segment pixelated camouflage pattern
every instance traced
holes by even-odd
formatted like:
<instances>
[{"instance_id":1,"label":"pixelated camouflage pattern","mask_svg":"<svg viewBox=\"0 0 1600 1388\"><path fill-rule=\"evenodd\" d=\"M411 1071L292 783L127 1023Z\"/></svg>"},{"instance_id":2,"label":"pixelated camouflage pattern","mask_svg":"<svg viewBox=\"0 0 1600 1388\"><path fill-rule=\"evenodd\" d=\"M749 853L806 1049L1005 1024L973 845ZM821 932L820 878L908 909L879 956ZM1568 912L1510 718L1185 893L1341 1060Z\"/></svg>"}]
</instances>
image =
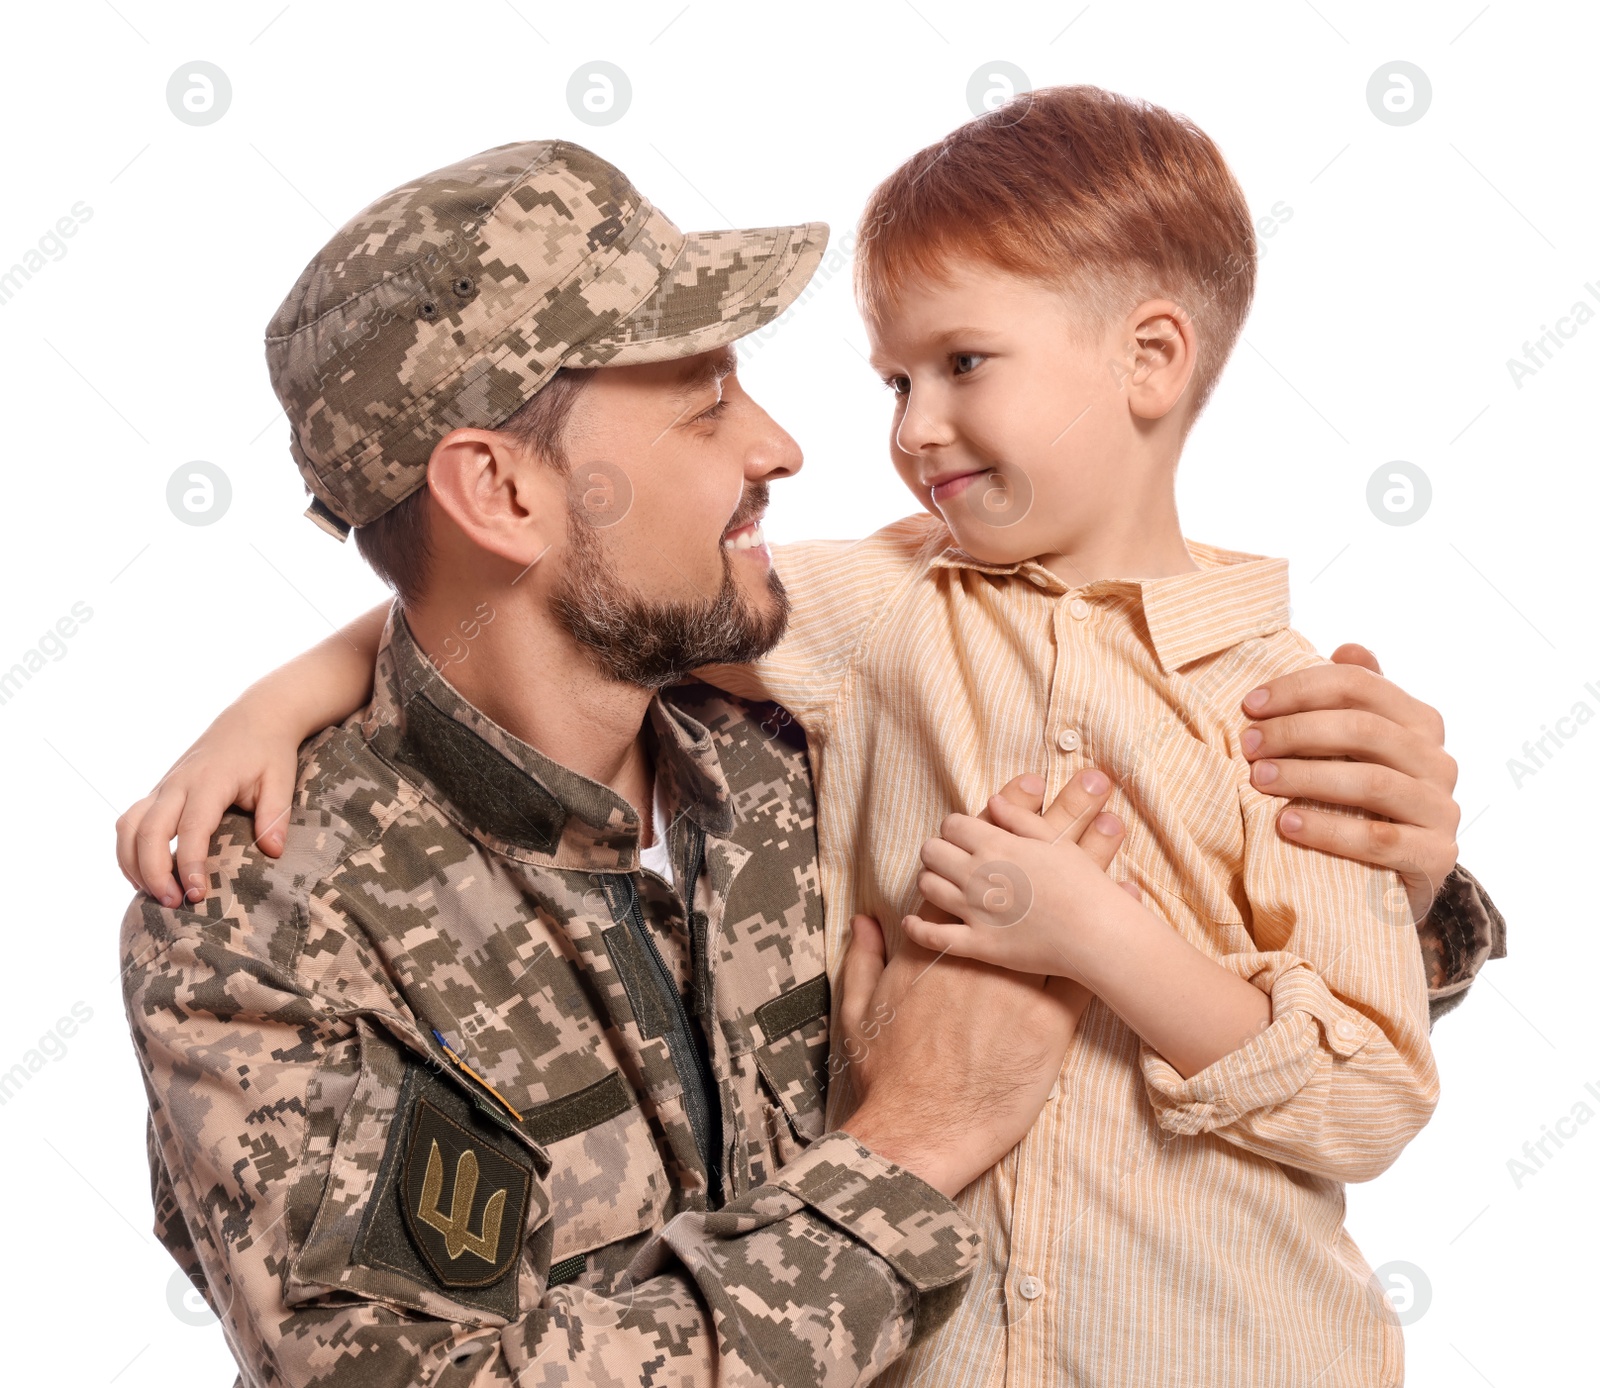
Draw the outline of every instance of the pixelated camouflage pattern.
<instances>
[{"instance_id":1,"label":"pixelated camouflage pattern","mask_svg":"<svg viewBox=\"0 0 1600 1388\"><path fill-rule=\"evenodd\" d=\"M1426 918L1417 925L1427 982L1430 1025L1459 1005L1487 960L1506 957L1506 923L1501 913L1473 875L1458 863L1446 878Z\"/></svg>"},{"instance_id":2,"label":"pixelated camouflage pattern","mask_svg":"<svg viewBox=\"0 0 1600 1388\"><path fill-rule=\"evenodd\" d=\"M588 150L562 140L506 144L423 176L380 197L341 228L306 267L267 328L266 352L272 383L291 424L291 451L316 501L310 514L335 534L374 519L421 485L433 445L453 428L498 426L562 366L591 367L675 359L729 343L774 319L798 295L822 258L829 230L823 223L685 234L638 192L619 170Z\"/></svg>"},{"instance_id":3,"label":"pixelated camouflage pattern","mask_svg":"<svg viewBox=\"0 0 1600 1388\"><path fill-rule=\"evenodd\" d=\"M619 795L545 759L466 705L418 651L397 609L381 649L373 704L305 745L285 851L274 861L253 847L249 817L232 811L214 835L206 898L175 911L138 896L125 917L122 947L125 1002L148 1093L156 1231L217 1312L246 1384L339 1387L406 1383L839 1386L870 1380L954 1307L977 1256L977 1235L942 1195L838 1133L821 1133L828 1040L814 807L804 744L793 722L699 684L667 691L650 712L674 864L684 873L703 830L705 866L690 903L638 863L637 816ZM469 1100L500 1146L535 1175L516 1266L499 1287L454 1288L382 1248L386 1159L419 1084ZM617 919L605 886L631 880L664 961L691 998L691 929L701 916L711 959L706 1015L723 1123L726 1203L715 1209L669 1047L643 1025L611 955ZM463 1075L432 1037L436 1029L477 1075Z\"/></svg>"}]
</instances>

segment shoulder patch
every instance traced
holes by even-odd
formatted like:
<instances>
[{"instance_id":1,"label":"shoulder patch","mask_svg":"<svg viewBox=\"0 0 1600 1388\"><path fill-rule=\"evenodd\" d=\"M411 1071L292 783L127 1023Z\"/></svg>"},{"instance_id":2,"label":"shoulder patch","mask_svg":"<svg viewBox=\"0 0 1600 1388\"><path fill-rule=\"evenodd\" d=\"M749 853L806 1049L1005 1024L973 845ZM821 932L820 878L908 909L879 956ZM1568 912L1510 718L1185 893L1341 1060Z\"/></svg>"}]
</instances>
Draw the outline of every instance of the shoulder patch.
<instances>
[{"instance_id":1,"label":"shoulder patch","mask_svg":"<svg viewBox=\"0 0 1600 1388\"><path fill-rule=\"evenodd\" d=\"M427 1099L421 1099L413 1109L405 1166L402 1207L417 1247L441 1284L450 1288L482 1286L505 1276L519 1252L532 1172L501 1154L481 1136L451 1119Z\"/></svg>"},{"instance_id":2,"label":"shoulder patch","mask_svg":"<svg viewBox=\"0 0 1600 1388\"><path fill-rule=\"evenodd\" d=\"M466 1096L422 1066L411 1066L408 1072L378 1179L377 1192L355 1251L357 1261L407 1274L436 1287L455 1300L512 1320L517 1312L517 1267L527 1227L547 1212L548 1198L537 1179L535 1155L481 1114Z\"/></svg>"}]
</instances>

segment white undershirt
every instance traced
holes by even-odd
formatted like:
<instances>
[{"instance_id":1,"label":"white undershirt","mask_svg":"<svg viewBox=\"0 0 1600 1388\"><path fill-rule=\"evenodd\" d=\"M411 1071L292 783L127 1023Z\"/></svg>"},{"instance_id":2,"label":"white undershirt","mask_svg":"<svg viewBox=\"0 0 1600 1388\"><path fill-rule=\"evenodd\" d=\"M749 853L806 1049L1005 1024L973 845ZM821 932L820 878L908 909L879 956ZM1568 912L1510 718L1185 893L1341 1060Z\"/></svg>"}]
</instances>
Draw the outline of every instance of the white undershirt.
<instances>
[{"instance_id":1,"label":"white undershirt","mask_svg":"<svg viewBox=\"0 0 1600 1388\"><path fill-rule=\"evenodd\" d=\"M653 812L653 842L650 846L641 848L639 854L641 867L651 870L669 883L676 885L668 848L666 819L662 796L662 780L658 774L654 779Z\"/></svg>"}]
</instances>

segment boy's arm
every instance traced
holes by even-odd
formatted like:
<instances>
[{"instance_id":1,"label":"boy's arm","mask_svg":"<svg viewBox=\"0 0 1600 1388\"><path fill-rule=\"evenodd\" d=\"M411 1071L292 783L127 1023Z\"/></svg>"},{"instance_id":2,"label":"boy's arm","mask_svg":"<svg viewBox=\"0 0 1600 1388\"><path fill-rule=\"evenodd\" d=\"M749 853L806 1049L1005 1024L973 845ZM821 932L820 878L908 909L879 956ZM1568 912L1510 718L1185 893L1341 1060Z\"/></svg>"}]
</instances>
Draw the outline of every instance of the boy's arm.
<instances>
[{"instance_id":1,"label":"boy's arm","mask_svg":"<svg viewBox=\"0 0 1600 1388\"><path fill-rule=\"evenodd\" d=\"M946 818L941 837L925 844L919 888L929 902L962 918L956 926L908 916L905 933L924 948L1079 980L1141 1037L1141 1068L1161 1125L1175 1134L1213 1133L1260 1155L1337 1180L1365 1180L1384 1170L1431 1114L1439 1093L1427 1036L1426 993L1406 895L1397 875L1287 844L1273 829L1274 806L1247 787L1245 885L1254 921L1223 926L1229 952L1216 959L1088 867L1076 845L1062 840L1053 807L1043 818L991 801L992 827L965 815Z\"/></svg>"},{"instance_id":2,"label":"boy's arm","mask_svg":"<svg viewBox=\"0 0 1600 1388\"><path fill-rule=\"evenodd\" d=\"M300 745L306 737L343 720L370 700L375 659L391 604L377 606L247 688L173 765L151 793L133 805L117 820L117 860L129 882L170 908L203 895L209 840L230 804L254 812L255 843L271 857L281 851ZM172 875L171 840L177 835L177 864L184 895Z\"/></svg>"},{"instance_id":3,"label":"boy's arm","mask_svg":"<svg viewBox=\"0 0 1600 1388\"><path fill-rule=\"evenodd\" d=\"M1396 873L1289 844L1275 831L1276 803L1243 786L1245 837L1244 887L1251 913L1250 939L1220 962L1270 998L1270 1022L1220 1061L1186 1078L1151 1047L1142 1049L1141 1063L1148 1093L1163 1128L1183 1135L1210 1131L1247 1150L1334 1180L1368 1180L1381 1173L1430 1118L1440 1090L1428 1038L1427 988L1406 890Z\"/></svg>"},{"instance_id":4,"label":"boy's arm","mask_svg":"<svg viewBox=\"0 0 1600 1388\"><path fill-rule=\"evenodd\" d=\"M1104 773L1092 768L1078 774L1042 815L998 795L991 800L982 818L952 814L942 824L940 837L924 843L918 887L925 898L920 911L903 919L905 935L928 951L976 958L1022 973L1070 979L1080 1007L1095 994L1184 1077L1192 1076L1230 1053L1269 1025L1272 1005L1264 992L1199 949L1143 905L1134 887L1115 884L1098 869L1106 844L1120 841L1122 825L1115 815L1100 812L1111 786Z\"/></svg>"}]
</instances>

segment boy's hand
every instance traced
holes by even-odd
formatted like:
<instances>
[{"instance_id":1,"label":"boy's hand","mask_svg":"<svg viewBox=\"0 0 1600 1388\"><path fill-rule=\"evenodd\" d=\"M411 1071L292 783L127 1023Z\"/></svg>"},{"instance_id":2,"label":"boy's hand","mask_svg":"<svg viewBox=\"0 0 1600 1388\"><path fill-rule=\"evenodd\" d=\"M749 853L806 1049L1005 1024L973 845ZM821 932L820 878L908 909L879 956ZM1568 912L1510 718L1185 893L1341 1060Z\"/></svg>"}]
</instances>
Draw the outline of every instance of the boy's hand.
<instances>
[{"instance_id":1,"label":"boy's hand","mask_svg":"<svg viewBox=\"0 0 1600 1388\"><path fill-rule=\"evenodd\" d=\"M1398 871L1406 885L1413 915L1422 922L1457 859L1456 833L1461 811L1453 798L1458 766L1444 750L1444 725L1439 713L1382 677L1376 658L1363 647L1347 643L1332 654L1334 663L1282 675L1246 696L1243 709L1255 721L1244 735L1244 754L1252 763L1252 784L1263 793L1357 807L1377 818L1363 821L1302 807L1287 807L1278 817L1278 832L1293 842Z\"/></svg>"},{"instance_id":2,"label":"boy's hand","mask_svg":"<svg viewBox=\"0 0 1600 1388\"><path fill-rule=\"evenodd\" d=\"M1064 976L1044 979L974 961L938 957L907 938L886 963L882 933L871 917L857 916L840 978L839 1030L830 1067L836 1107L850 1114L841 1125L861 1142L952 1196L1000 1159L1031 1127L1054 1085L1088 993ZM1042 803L1043 778L1027 776L1012 781L983 812L1033 816ZM1110 789L1087 791L1082 773L1063 792L1056 806L1072 806L1071 818L1097 815ZM1103 875L1122 839L1120 822L1092 841L1094 871Z\"/></svg>"},{"instance_id":3,"label":"boy's hand","mask_svg":"<svg viewBox=\"0 0 1600 1388\"><path fill-rule=\"evenodd\" d=\"M281 854L297 771L298 738L273 721L264 722L245 700L226 709L160 781L154 791L129 807L116 821L118 865L131 884L171 908L205 895L205 867L211 835L231 804L254 812L255 844L270 857ZM171 841L177 835L177 863L184 894L172 875Z\"/></svg>"},{"instance_id":4,"label":"boy's hand","mask_svg":"<svg viewBox=\"0 0 1600 1388\"><path fill-rule=\"evenodd\" d=\"M998 796L987 806L984 819L956 814L945 819L940 836L924 843L919 888L927 903L950 921L910 914L902 924L907 936L925 949L984 961L1022 972L1080 979L1078 924L1119 889L1104 873L1124 829L1119 819L1102 811L1111 783L1098 769L1082 771L1041 814L1018 805L1013 798Z\"/></svg>"}]
</instances>

